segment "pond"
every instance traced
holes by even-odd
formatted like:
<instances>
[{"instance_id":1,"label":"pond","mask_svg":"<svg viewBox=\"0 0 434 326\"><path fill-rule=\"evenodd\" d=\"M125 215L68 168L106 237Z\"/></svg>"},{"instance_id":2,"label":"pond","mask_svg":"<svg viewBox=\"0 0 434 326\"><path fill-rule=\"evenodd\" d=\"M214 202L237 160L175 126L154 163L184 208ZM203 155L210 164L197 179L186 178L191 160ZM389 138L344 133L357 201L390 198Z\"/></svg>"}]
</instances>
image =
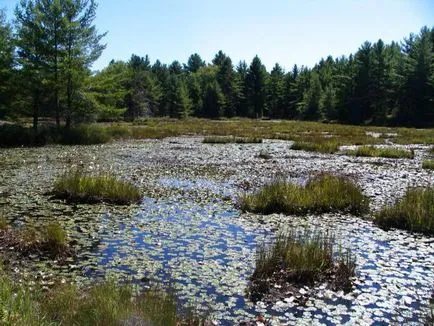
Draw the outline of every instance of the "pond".
<instances>
[{"instance_id":1,"label":"pond","mask_svg":"<svg viewBox=\"0 0 434 326\"><path fill-rule=\"evenodd\" d=\"M262 144L203 145L200 138L189 137L150 141L119 142L101 146L71 147L56 146L37 149L14 149L0 150L0 193L0 212L18 226L55 219L61 221L74 241L78 254L77 259L64 266L36 257L27 261L11 262L15 271L30 279L37 273L48 284L56 277L87 283L99 278L112 276L133 281L143 287L158 285L175 289L178 300L210 315L220 325L230 325L253 318L260 314L275 318L275 322L305 324L363 324L418 323L426 310L429 297L434 286L434 239L395 230L387 232L376 227L370 221L344 214L328 214L298 217L275 214L268 216L241 213L236 207L237 197L246 189L254 189L279 175L301 183L309 174L321 171L339 172L355 178L372 201L372 208L376 209L400 196L408 186L434 184L433 173L419 168L426 151L424 146L412 146L416 153L415 160L395 160L376 158L355 158L342 155L327 155L291 151L287 141L267 141ZM270 305L262 302L252 304L245 296L248 280L254 269L257 244L272 242L277 233L290 228L311 228L333 231L339 244L351 248L357 259L355 286L350 293L334 292L320 285L305 306L298 306L292 296ZM46 194L56 177L75 166L90 171L111 171L117 176L131 180L143 188L144 197L141 204L126 208L102 205L67 205L63 202L50 200ZM269 161L258 157L260 150L266 150L273 156Z\"/></svg>"}]
</instances>

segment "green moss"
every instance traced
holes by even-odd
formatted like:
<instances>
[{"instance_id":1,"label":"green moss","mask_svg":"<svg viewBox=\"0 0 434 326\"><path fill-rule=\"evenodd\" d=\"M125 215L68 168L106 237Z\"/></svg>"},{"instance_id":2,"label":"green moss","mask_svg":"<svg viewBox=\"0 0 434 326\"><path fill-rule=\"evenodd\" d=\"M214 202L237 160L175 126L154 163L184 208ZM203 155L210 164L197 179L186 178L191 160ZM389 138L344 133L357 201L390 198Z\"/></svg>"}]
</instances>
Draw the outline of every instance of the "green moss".
<instances>
[{"instance_id":1,"label":"green moss","mask_svg":"<svg viewBox=\"0 0 434 326\"><path fill-rule=\"evenodd\" d=\"M424 189L420 188L415 188L407 191L404 197L399 200L393 205L385 208L375 214L375 223L386 229L396 228L428 234L434 234L434 188L428 188Z\"/></svg>"},{"instance_id":2,"label":"green moss","mask_svg":"<svg viewBox=\"0 0 434 326\"><path fill-rule=\"evenodd\" d=\"M53 193L56 198L66 199L73 202L90 203L104 202L116 204L125 205L139 202L142 197L139 189L131 183L125 181L119 180L112 176L106 175L88 176L79 171L76 171L70 174L66 174L58 179L54 185Z\"/></svg>"},{"instance_id":3,"label":"green moss","mask_svg":"<svg viewBox=\"0 0 434 326\"><path fill-rule=\"evenodd\" d=\"M355 150L347 151L347 155L357 156L362 157L373 157L396 158L405 158L414 159L414 152L406 150L394 148L381 148L370 146L362 146Z\"/></svg>"},{"instance_id":4,"label":"green moss","mask_svg":"<svg viewBox=\"0 0 434 326\"><path fill-rule=\"evenodd\" d=\"M295 214L305 214L309 212L321 213L337 211L347 212L355 214L361 214L367 212L369 208L369 201L362 193L359 187L346 178L338 176L324 174L313 178L307 183L305 187L283 181L275 181L265 186L256 193L243 195L240 202L240 208L245 211L266 214L276 213Z\"/></svg>"}]
</instances>

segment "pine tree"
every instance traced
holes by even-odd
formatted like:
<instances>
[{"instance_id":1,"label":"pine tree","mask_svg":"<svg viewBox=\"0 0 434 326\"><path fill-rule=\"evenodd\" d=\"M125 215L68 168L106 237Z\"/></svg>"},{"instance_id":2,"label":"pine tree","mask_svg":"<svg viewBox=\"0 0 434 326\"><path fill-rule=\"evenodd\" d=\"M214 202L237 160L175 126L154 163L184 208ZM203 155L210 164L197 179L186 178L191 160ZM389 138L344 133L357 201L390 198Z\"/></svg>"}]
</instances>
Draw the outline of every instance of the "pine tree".
<instances>
[{"instance_id":1,"label":"pine tree","mask_svg":"<svg viewBox=\"0 0 434 326\"><path fill-rule=\"evenodd\" d=\"M402 94L400 101L400 110L398 114L399 121L404 124L415 125L434 125L434 86L433 82L434 68L434 47L432 39L432 32L425 26L416 37L411 36L409 39L405 40L404 49L405 56L404 63L404 82L401 90Z\"/></svg>"},{"instance_id":2,"label":"pine tree","mask_svg":"<svg viewBox=\"0 0 434 326\"><path fill-rule=\"evenodd\" d=\"M189 57L187 65L184 66L184 68L187 72L192 73L193 73L197 72L200 68L205 67L206 63L202 59L199 54L195 53L196 54L193 54Z\"/></svg>"},{"instance_id":3,"label":"pine tree","mask_svg":"<svg viewBox=\"0 0 434 326\"><path fill-rule=\"evenodd\" d=\"M36 133L38 126L41 106L44 90L44 85L46 78L46 71L44 63L45 55L47 51L44 42L44 33L34 1L26 1L22 0L15 10L17 35L16 43L17 47L18 62L21 67L19 74L20 87L23 98L28 99L29 105L31 109L33 120L33 128Z\"/></svg>"},{"instance_id":4,"label":"pine tree","mask_svg":"<svg viewBox=\"0 0 434 326\"><path fill-rule=\"evenodd\" d=\"M13 54L14 50L12 34L12 30L11 26L7 23L6 18L4 11L0 8L0 119L4 118L9 111L11 102L13 97L12 94L12 90L13 66L14 58Z\"/></svg>"},{"instance_id":5,"label":"pine tree","mask_svg":"<svg viewBox=\"0 0 434 326\"><path fill-rule=\"evenodd\" d=\"M182 76L172 75L169 80L168 96L168 100L167 104L168 106L167 111L170 117L175 118L181 119L189 117L191 106L191 101L188 95L188 90L185 82Z\"/></svg>"},{"instance_id":6,"label":"pine tree","mask_svg":"<svg viewBox=\"0 0 434 326\"><path fill-rule=\"evenodd\" d=\"M267 104L269 112L269 117L275 119L280 119L284 117L285 105L285 74L281 66L277 62L271 71L268 85L267 100Z\"/></svg>"},{"instance_id":7,"label":"pine tree","mask_svg":"<svg viewBox=\"0 0 434 326\"><path fill-rule=\"evenodd\" d=\"M267 73L265 67L262 63L258 56L255 56L250 66L246 77L247 95L248 107L249 115L256 118L262 118L266 109L266 83Z\"/></svg>"},{"instance_id":8,"label":"pine tree","mask_svg":"<svg viewBox=\"0 0 434 326\"><path fill-rule=\"evenodd\" d=\"M101 43L102 39L106 34L98 34L95 25L93 25L96 15L97 3L93 0L64 0L62 3L66 22L65 33L66 37L65 46L65 59L63 63L64 76L64 80L66 87L66 106L65 115L66 127L69 128L74 118L78 119L88 112L79 111L81 105L77 105L80 100L83 100L83 93L81 90L87 77L90 73L89 69L92 63L99 58L106 46Z\"/></svg>"}]
</instances>

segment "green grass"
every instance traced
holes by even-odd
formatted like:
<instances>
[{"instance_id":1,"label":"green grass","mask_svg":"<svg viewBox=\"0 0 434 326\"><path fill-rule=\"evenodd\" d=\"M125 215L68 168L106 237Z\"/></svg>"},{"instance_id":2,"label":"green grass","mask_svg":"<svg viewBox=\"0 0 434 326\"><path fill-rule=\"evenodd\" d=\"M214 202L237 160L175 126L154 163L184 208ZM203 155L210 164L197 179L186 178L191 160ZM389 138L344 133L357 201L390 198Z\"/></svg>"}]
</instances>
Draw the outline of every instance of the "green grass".
<instances>
[{"instance_id":1,"label":"green grass","mask_svg":"<svg viewBox=\"0 0 434 326\"><path fill-rule=\"evenodd\" d=\"M319 143L328 142L343 145L368 145L385 143L383 138L374 138L366 133L371 132L383 134L388 133L397 133L393 141L402 144L434 144L434 129L419 129L355 126L304 121L269 121L237 118L222 120L210 120L193 118L182 120L163 118L152 118L135 123L102 123L73 127L72 131L66 131L41 125L40 130L37 135L33 135L32 129L26 126L10 125L0 126L0 146L5 147L42 145L52 143L75 144L90 144L101 143L116 139L156 139L186 135L219 136L227 136L244 138L273 139L289 140L298 142Z\"/></svg>"},{"instance_id":2,"label":"green grass","mask_svg":"<svg viewBox=\"0 0 434 326\"><path fill-rule=\"evenodd\" d=\"M396 228L433 235L434 233L434 188L414 188L407 191L404 197L399 200L393 205L385 208L375 214L374 222L385 229Z\"/></svg>"},{"instance_id":3,"label":"green grass","mask_svg":"<svg viewBox=\"0 0 434 326\"><path fill-rule=\"evenodd\" d=\"M117 284L113 281L106 281L88 288L79 288L73 285L62 285L55 287L46 293L36 290L31 290L28 286L15 283L3 273L0 277L0 324L10 326L40 326L83 325L109 326L124 325L153 325L157 326L194 325L201 325L201 321L190 314L179 314L174 296L155 290L149 290L136 296L131 286Z\"/></svg>"},{"instance_id":4,"label":"green grass","mask_svg":"<svg viewBox=\"0 0 434 326\"><path fill-rule=\"evenodd\" d=\"M306 213L345 212L356 214L363 214L369 210L369 199L363 195L359 187L346 177L323 174L313 178L304 186L299 185L278 180L266 185L256 193L242 195L240 202L240 208L244 211L248 211L263 214L280 213L301 215Z\"/></svg>"},{"instance_id":5,"label":"green grass","mask_svg":"<svg viewBox=\"0 0 434 326\"><path fill-rule=\"evenodd\" d=\"M301 141L296 141L291 147L292 150L301 150L311 152L327 153L330 154L337 152L339 149L339 145L338 143L333 141L319 142L318 143Z\"/></svg>"},{"instance_id":6,"label":"green grass","mask_svg":"<svg viewBox=\"0 0 434 326\"><path fill-rule=\"evenodd\" d=\"M372 157L395 158L405 158L414 159L414 152L406 150L394 148L380 148L372 146L362 146L355 150L351 150L346 152L347 155L362 157Z\"/></svg>"},{"instance_id":7,"label":"green grass","mask_svg":"<svg viewBox=\"0 0 434 326\"><path fill-rule=\"evenodd\" d=\"M65 199L72 202L87 203L94 203L103 202L122 205L126 205L139 202L142 198L140 191L137 187L130 183L125 181L119 180L112 176L108 175L98 175L94 176L86 175L79 171L76 171L70 174L66 174L59 178L54 184L53 195L57 198Z\"/></svg>"},{"instance_id":8,"label":"green grass","mask_svg":"<svg viewBox=\"0 0 434 326\"><path fill-rule=\"evenodd\" d=\"M60 249L66 247L68 244L68 240L66 232L64 230L60 224L56 222L55 222L48 224L45 229L44 240L48 246Z\"/></svg>"},{"instance_id":9,"label":"green grass","mask_svg":"<svg viewBox=\"0 0 434 326\"><path fill-rule=\"evenodd\" d=\"M431 155L434 155L434 147L431 147L428 153Z\"/></svg>"},{"instance_id":10,"label":"green grass","mask_svg":"<svg viewBox=\"0 0 434 326\"><path fill-rule=\"evenodd\" d=\"M316 231L310 232L306 231L298 232L293 231L286 234L280 234L272 245L268 246L264 245L259 246L256 258L256 266L253 274L251 278L252 286L250 294L251 298L255 301L260 300L267 291L270 285L289 283L299 287L306 285L311 285L317 282L332 281L334 290L343 289L347 291L351 288L350 277L354 276L356 263L354 257L349 250L344 252L341 248L336 248L334 236L329 234Z\"/></svg>"},{"instance_id":11,"label":"green grass","mask_svg":"<svg viewBox=\"0 0 434 326\"><path fill-rule=\"evenodd\" d=\"M10 226L6 219L1 219L0 236L0 246L5 247L13 247L24 256L27 256L34 253L38 253L61 259L72 255L73 251L68 244L68 237L62 226L56 222L50 223L37 228L33 224L28 225L21 229L16 229Z\"/></svg>"},{"instance_id":12,"label":"green grass","mask_svg":"<svg viewBox=\"0 0 434 326\"><path fill-rule=\"evenodd\" d=\"M208 136L204 138L203 143L212 144L221 144L236 143L240 144L251 143L262 143L262 139L261 138L251 137L243 137L223 136Z\"/></svg>"},{"instance_id":13,"label":"green grass","mask_svg":"<svg viewBox=\"0 0 434 326\"><path fill-rule=\"evenodd\" d=\"M422 167L425 169L434 170L434 160L424 160L422 163Z\"/></svg>"}]
</instances>

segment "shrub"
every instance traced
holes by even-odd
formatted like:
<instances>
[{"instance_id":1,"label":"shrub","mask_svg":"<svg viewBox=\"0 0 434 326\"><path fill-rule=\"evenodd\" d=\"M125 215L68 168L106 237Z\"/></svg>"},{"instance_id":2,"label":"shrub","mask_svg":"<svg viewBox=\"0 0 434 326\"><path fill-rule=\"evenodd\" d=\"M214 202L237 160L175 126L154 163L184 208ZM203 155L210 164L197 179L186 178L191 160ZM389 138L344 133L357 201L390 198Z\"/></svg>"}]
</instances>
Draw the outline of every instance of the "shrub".
<instances>
[{"instance_id":1,"label":"shrub","mask_svg":"<svg viewBox=\"0 0 434 326\"><path fill-rule=\"evenodd\" d=\"M57 139L53 142L66 145L87 145L107 143L111 138L105 129L101 127L94 125L83 125L68 129L62 129L54 134Z\"/></svg>"},{"instance_id":2,"label":"shrub","mask_svg":"<svg viewBox=\"0 0 434 326\"><path fill-rule=\"evenodd\" d=\"M328 141L315 143L314 142L296 141L291 147L292 150L301 150L305 151L312 152L326 153L331 154L336 152L339 151L339 143L332 141L326 142Z\"/></svg>"},{"instance_id":3,"label":"shrub","mask_svg":"<svg viewBox=\"0 0 434 326\"><path fill-rule=\"evenodd\" d=\"M393 205L382 209L382 210L375 214L374 222L385 229L396 228L407 230L414 232L419 232L427 234L434 234L434 188L427 188L425 189L419 188L408 189L404 196Z\"/></svg>"},{"instance_id":4,"label":"shrub","mask_svg":"<svg viewBox=\"0 0 434 326\"><path fill-rule=\"evenodd\" d=\"M331 281L332 287L336 290L341 289L347 291L351 288L351 284L350 277L354 276L355 272L355 259L349 251L344 252L335 248L335 240L333 235L316 231L310 232L306 231L300 232L291 231L290 233L278 235L276 241L270 246L261 245L258 249L256 259L256 266L251 279L250 297L255 301L260 300L268 291L270 287L279 284L284 291L288 283L300 287L306 285L312 285L318 282Z\"/></svg>"},{"instance_id":5,"label":"shrub","mask_svg":"<svg viewBox=\"0 0 434 326\"><path fill-rule=\"evenodd\" d=\"M105 202L115 204L125 205L139 202L142 198L139 188L128 182L119 180L114 177L109 175L87 176L80 171L76 171L71 174L67 174L59 178L55 183L53 193L56 198L65 199L73 202L90 203Z\"/></svg>"},{"instance_id":6,"label":"shrub","mask_svg":"<svg viewBox=\"0 0 434 326\"><path fill-rule=\"evenodd\" d=\"M361 157L373 157L396 158L405 158L414 159L414 152L406 150L394 148L379 148L371 146L362 146L357 149L349 151L345 154L349 155Z\"/></svg>"},{"instance_id":7,"label":"shrub","mask_svg":"<svg viewBox=\"0 0 434 326\"><path fill-rule=\"evenodd\" d=\"M424 160L422 164L422 167L425 169L434 170L434 160Z\"/></svg>"},{"instance_id":8,"label":"shrub","mask_svg":"<svg viewBox=\"0 0 434 326\"><path fill-rule=\"evenodd\" d=\"M266 214L276 213L295 214L304 214L310 212L321 213L339 211L347 212L355 214L361 214L367 212L369 208L369 203L368 198L363 195L359 187L345 177L326 174L321 174L311 179L304 187L284 181L278 180L264 186L262 189L255 193L242 196L240 204L240 208L244 211Z\"/></svg>"}]
</instances>

